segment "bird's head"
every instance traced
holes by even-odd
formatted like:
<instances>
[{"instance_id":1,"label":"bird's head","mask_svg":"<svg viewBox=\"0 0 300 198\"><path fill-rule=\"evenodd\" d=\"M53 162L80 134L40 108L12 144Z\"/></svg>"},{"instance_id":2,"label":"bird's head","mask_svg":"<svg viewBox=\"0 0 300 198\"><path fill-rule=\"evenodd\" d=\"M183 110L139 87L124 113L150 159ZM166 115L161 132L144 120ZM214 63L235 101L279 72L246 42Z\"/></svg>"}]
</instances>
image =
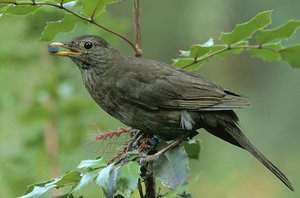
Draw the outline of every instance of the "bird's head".
<instances>
[{"instance_id":1,"label":"bird's head","mask_svg":"<svg viewBox=\"0 0 300 198\"><path fill-rule=\"evenodd\" d=\"M56 42L49 44L48 50L52 55L59 56L63 56L70 57L77 65L81 69L88 69L92 67L100 64L104 64L108 61L110 57L109 52L109 44L105 40L100 37L91 35L81 36L76 38L71 41L67 42ZM69 51L60 51L59 48L60 47L67 49Z\"/></svg>"}]
</instances>

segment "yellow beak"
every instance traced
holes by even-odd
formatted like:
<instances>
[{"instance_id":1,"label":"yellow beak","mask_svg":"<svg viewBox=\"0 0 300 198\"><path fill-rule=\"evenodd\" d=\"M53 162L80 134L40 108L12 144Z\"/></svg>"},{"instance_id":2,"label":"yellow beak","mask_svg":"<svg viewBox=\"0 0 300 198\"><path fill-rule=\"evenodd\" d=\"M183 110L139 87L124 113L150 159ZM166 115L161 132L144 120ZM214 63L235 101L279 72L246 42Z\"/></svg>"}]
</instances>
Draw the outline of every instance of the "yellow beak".
<instances>
[{"instance_id":1,"label":"yellow beak","mask_svg":"<svg viewBox=\"0 0 300 198\"><path fill-rule=\"evenodd\" d=\"M50 44L49 43L49 48L52 47L56 46L57 47L61 47L71 50L69 51L58 51L58 49L54 51L50 51L49 49L49 53L55 56L68 56L68 57L72 56L76 56L81 54L79 49L78 48L66 46L65 44L58 42L54 42Z\"/></svg>"}]
</instances>

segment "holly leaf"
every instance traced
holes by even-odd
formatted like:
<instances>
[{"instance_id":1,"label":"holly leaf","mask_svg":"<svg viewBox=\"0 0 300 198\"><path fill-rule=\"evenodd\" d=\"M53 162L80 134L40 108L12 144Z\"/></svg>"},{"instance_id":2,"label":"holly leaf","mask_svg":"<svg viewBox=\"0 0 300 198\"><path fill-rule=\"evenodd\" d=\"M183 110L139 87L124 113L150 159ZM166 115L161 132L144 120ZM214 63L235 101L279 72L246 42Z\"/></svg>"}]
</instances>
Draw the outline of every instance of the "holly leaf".
<instances>
[{"instance_id":1,"label":"holly leaf","mask_svg":"<svg viewBox=\"0 0 300 198\"><path fill-rule=\"evenodd\" d=\"M57 179L55 183L57 188L59 188L63 187L67 185L71 185L80 181L81 177L79 172L73 171L68 171L70 172L66 172L64 175Z\"/></svg>"},{"instance_id":2,"label":"holly leaf","mask_svg":"<svg viewBox=\"0 0 300 198\"><path fill-rule=\"evenodd\" d=\"M41 37L40 37L39 41L49 41L53 40L55 36L59 33L65 32L69 32L73 30L78 20L74 15L66 13L63 19L59 21L52 22L48 22L43 32Z\"/></svg>"},{"instance_id":3,"label":"holly leaf","mask_svg":"<svg viewBox=\"0 0 300 198\"><path fill-rule=\"evenodd\" d=\"M188 165L188 159L187 154L184 149L183 147L178 147L174 149L167 152L158 159L159 160L154 161L153 166L153 170L154 174L162 183L164 185L172 189L184 184L186 182L189 170Z\"/></svg>"},{"instance_id":4,"label":"holly leaf","mask_svg":"<svg viewBox=\"0 0 300 198\"><path fill-rule=\"evenodd\" d=\"M210 52L211 46L213 46L214 42L213 43L213 39L209 39L208 41L203 44L197 44L192 46L190 52L190 57L195 59L199 57L203 56L208 53Z\"/></svg>"},{"instance_id":5,"label":"holly leaf","mask_svg":"<svg viewBox=\"0 0 300 198\"><path fill-rule=\"evenodd\" d=\"M260 13L253 18L249 21L245 23L236 25L236 26L232 32L226 33L221 33L221 37L220 38L225 44L230 45L249 38L257 31L264 28L271 23L271 17L272 11L267 11Z\"/></svg>"},{"instance_id":6,"label":"holly leaf","mask_svg":"<svg viewBox=\"0 0 300 198\"><path fill-rule=\"evenodd\" d=\"M176 67L181 67L192 64L194 62L194 58L178 58L173 60L173 64L172 65Z\"/></svg>"},{"instance_id":7,"label":"holly leaf","mask_svg":"<svg viewBox=\"0 0 300 198\"><path fill-rule=\"evenodd\" d=\"M108 163L102 158L98 158L100 159L92 160L85 160L81 161L77 168L80 169L96 169L102 167L103 167Z\"/></svg>"},{"instance_id":8,"label":"holly leaf","mask_svg":"<svg viewBox=\"0 0 300 198\"><path fill-rule=\"evenodd\" d=\"M51 196L51 198L75 198L73 194L68 193L66 194L65 194L57 196ZM81 196L79 197L77 198L84 198Z\"/></svg>"},{"instance_id":9,"label":"holly leaf","mask_svg":"<svg viewBox=\"0 0 300 198\"><path fill-rule=\"evenodd\" d=\"M49 181L45 181L32 184L28 186L24 194L28 194L28 193L32 192L35 186L42 187L43 187L47 184L53 182L53 180L47 180Z\"/></svg>"},{"instance_id":10,"label":"holly leaf","mask_svg":"<svg viewBox=\"0 0 300 198\"><path fill-rule=\"evenodd\" d=\"M117 191L120 191L122 196L123 196L126 198L130 198L132 194L137 188L138 180L140 176L140 164L131 161L123 165L118 171L116 175L116 183Z\"/></svg>"},{"instance_id":11,"label":"holly leaf","mask_svg":"<svg viewBox=\"0 0 300 198\"><path fill-rule=\"evenodd\" d=\"M31 192L28 193L24 195L19 197L20 198L34 198L42 196L44 194L50 190L56 187L56 181L54 181L49 183L48 183L43 186L34 186Z\"/></svg>"},{"instance_id":12,"label":"holly leaf","mask_svg":"<svg viewBox=\"0 0 300 198\"><path fill-rule=\"evenodd\" d=\"M34 198L42 196L44 194L50 190L54 188L59 188L63 187L67 185L72 185L75 183L79 182L81 178L80 173L79 173L75 171L71 171L67 172L62 176L49 181L44 182L35 184L29 186L25 193L27 193L19 198Z\"/></svg>"},{"instance_id":13,"label":"holly leaf","mask_svg":"<svg viewBox=\"0 0 300 198\"><path fill-rule=\"evenodd\" d=\"M179 196L185 192L191 187L199 180L199 176L197 176L193 181L178 187L169 192L162 197L163 198L172 198L176 197L181 198L184 196Z\"/></svg>"},{"instance_id":14,"label":"holly leaf","mask_svg":"<svg viewBox=\"0 0 300 198\"><path fill-rule=\"evenodd\" d=\"M112 197L112 196L115 191L115 175L117 168L115 168L115 164L111 164L101 170L98 174L96 179L96 183L101 186L104 193L107 197Z\"/></svg>"},{"instance_id":15,"label":"holly leaf","mask_svg":"<svg viewBox=\"0 0 300 198\"><path fill-rule=\"evenodd\" d=\"M300 55L299 57L300 51L300 45L297 45L293 46L287 47L279 51L282 58L290 64L291 64L291 66L296 68L300 68Z\"/></svg>"},{"instance_id":16,"label":"holly leaf","mask_svg":"<svg viewBox=\"0 0 300 198\"><path fill-rule=\"evenodd\" d=\"M189 57L191 53L191 51L189 50L179 50L180 54L179 56L184 57Z\"/></svg>"},{"instance_id":17,"label":"holly leaf","mask_svg":"<svg viewBox=\"0 0 300 198\"><path fill-rule=\"evenodd\" d=\"M291 20L281 26L273 29L264 30L260 30L257 35L256 40L260 45L267 43L268 43L285 39L289 39L296 31L300 26L300 21L298 20Z\"/></svg>"},{"instance_id":18,"label":"holly leaf","mask_svg":"<svg viewBox=\"0 0 300 198\"><path fill-rule=\"evenodd\" d=\"M96 17L103 13L105 11L105 7L109 4L111 4L117 2L117 0L83 0L83 14L87 15L89 17Z\"/></svg>"},{"instance_id":19,"label":"holly leaf","mask_svg":"<svg viewBox=\"0 0 300 198\"><path fill-rule=\"evenodd\" d=\"M64 4L70 2L74 1L75 2L77 1L75 0L50 0L58 3L62 3L63 1Z\"/></svg>"},{"instance_id":20,"label":"holly leaf","mask_svg":"<svg viewBox=\"0 0 300 198\"><path fill-rule=\"evenodd\" d=\"M183 145L188 157L192 159L199 159L199 156L201 148L200 142L199 140L191 139L188 141L184 142L184 144Z\"/></svg>"},{"instance_id":21,"label":"holly leaf","mask_svg":"<svg viewBox=\"0 0 300 198\"><path fill-rule=\"evenodd\" d=\"M32 14L40 8L40 6L24 5L17 5L19 6L14 5L10 5L4 10L4 14L7 15L21 15L26 16L24 15Z\"/></svg>"},{"instance_id":22,"label":"holly leaf","mask_svg":"<svg viewBox=\"0 0 300 198\"><path fill-rule=\"evenodd\" d=\"M203 66L206 61L207 60L199 61L195 62L195 59L193 58L178 58L173 60L173 66L178 67L179 67L186 70L191 71L199 69Z\"/></svg>"},{"instance_id":23,"label":"holly leaf","mask_svg":"<svg viewBox=\"0 0 300 198\"><path fill-rule=\"evenodd\" d=\"M94 170L92 171L91 171L84 173L81 174L81 178L79 182L75 185L73 187L71 191L74 192L78 191L79 190L83 187L87 185L95 179L98 174L99 170Z\"/></svg>"},{"instance_id":24,"label":"holly leaf","mask_svg":"<svg viewBox=\"0 0 300 198\"><path fill-rule=\"evenodd\" d=\"M216 55L217 57L224 58L230 55L235 55L239 54L244 51L244 48L241 46L246 46L248 45L248 41L244 40L234 44L228 48L228 47L222 49L225 50L220 53ZM212 48L212 53L215 50L217 50Z\"/></svg>"},{"instance_id":25,"label":"holly leaf","mask_svg":"<svg viewBox=\"0 0 300 198\"><path fill-rule=\"evenodd\" d=\"M265 61L277 61L281 60L281 56L279 52L282 48L282 45L279 43L271 43L269 44L265 44L263 48L257 48L249 49L249 52L251 56L260 58L261 59Z\"/></svg>"},{"instance_id":26,"label":"holly leaf","mask_svg":"<svg viewBox=\"0 0 300 198\"><path fill-rule=\"evenodd\" d=\"M1 4L0 2L0 15L1 13L0 17L2 16L1 12L2 14L5 10L7 6L7 4Z\"/></svg>"}]
</instances>

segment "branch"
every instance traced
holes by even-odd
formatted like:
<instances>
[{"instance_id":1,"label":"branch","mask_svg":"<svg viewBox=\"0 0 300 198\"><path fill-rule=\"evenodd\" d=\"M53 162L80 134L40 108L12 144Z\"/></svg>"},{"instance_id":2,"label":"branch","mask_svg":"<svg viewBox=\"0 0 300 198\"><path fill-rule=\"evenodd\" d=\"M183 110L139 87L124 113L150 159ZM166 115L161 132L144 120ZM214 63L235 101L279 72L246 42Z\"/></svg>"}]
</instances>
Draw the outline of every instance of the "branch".
<instances>
[{"instance_id":1,"label":"branch","mask_svg":"<svg viewBox=\"0 0 300 198\"><path fill-rule=\"evenodd\" d=\"M142 186L140 177L138 180L138 190L140 197L140 198L144 198Z\"/></svg>"},{"instance_id":2,"label":"branch","mask_svg":"<svg viewBox=\"0 0 300 198\"><path fill-rule=\"evenodd\" d=\"M141 50L131 41L128 38L117 32L102 25L98 23L94 20L94 17L88 18L81 15L65 7L64 8L63 1L59 4L55 4L47 2L38 2L34 1L30 2L12 2L6 1L8 2L0 2L0 4L5 4L19 6L41 6L45 6L54 7L63 10L68 13L69 13L78 18L82 20L90 23L122 39L125 41L134 49L135 53L136 56L140 56L141 52Z\"/></svg>"},{"instance_id":3,"label":"branch","mask_svg":"<svg viewBox=\"0 0 300 198\"><path fill-rule=\"evenodd\" d=\"M142 55L142 41L141 32L140 15L140 1L138 0L134 0L134 10L133 8L134 16L135 29L136 43L135 48L139 50L139 54L136 54L136 57L141 57Z\"/></svg>"},{"instance_id":4,"label":"branch","mask_svg":"<svg viewBox=\"0 0 300 198\"><path fill-rule=\"evenodd\" d=\"M232 46L228 45L226 48L216 51L212 53L209 53L201 57L196 57L193 62L188 64L181 67L183 69L185 69L199 62L203 61L208 60L208 59L225 52L234 49L264 49L276 52L278 52L278 51L272 48L268 48L261 45L254 45L236 46Z\"/></svg>"},{"instance_id":5,"label":"branch","mask_svg":"<svg viewBox=\"0 0 300 198\"><path fill-rule=\"evenodd\" d=\"M156 153L152 155L149 155L140 159L141 163L144 162L152 162L156 160L162 155L166 153L167 151L172 149L179 145L182 141L183 140L174 140L174 141L161 150Z\"/></svg>"},{"instance_id":6,"label":"branch","mask_svg":"<svg viewBox=\"0 0 300 198\"><path fill-rule=\"evenodd\" d=\"M145 179L144 183L145 183L146 192L145 194L145 198L155 198L156 196L155 183L155 179L153 173L152 167L152 163L147 163L147 170Z\"/></svg>"}]
</instances>

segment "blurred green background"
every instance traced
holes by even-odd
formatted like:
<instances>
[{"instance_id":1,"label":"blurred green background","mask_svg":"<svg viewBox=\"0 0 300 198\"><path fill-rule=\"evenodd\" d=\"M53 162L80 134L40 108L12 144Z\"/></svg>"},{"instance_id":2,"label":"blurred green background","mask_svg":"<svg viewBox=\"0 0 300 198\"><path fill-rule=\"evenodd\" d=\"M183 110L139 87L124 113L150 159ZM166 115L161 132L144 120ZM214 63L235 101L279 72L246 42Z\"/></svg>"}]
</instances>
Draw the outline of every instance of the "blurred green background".
<instances>
[{"instance_id":1,"label":"blurred green background","mask_svg":"<svg viewBox=\"0 0 300 198\"><path fill-rule=\"evenodd\" d=\"M97 131L94 125L103 129L114 129L123 125L101 110L92 100L84 88L79 71L69 59L49 56L47 52L47 43L36 42L46 20L60 18L61 13L51 9L46 12L40 12L26 18L9 16L0 18L0 197L13 197L20 196L29 184L45 180L75 168L81 159L92 159L101 154L98 148L99 143L86 145L93 138L88 135ZM300 132L300 69L294 69L284 62L273 63L263 62L244 54L226 59L215 59L201 69L199 73L233 91L250 97L252 106L248 109L238 110L242 129L255 145L290 178L296 190L293 194L274 176L249 154L214 137L201 130L199 137L203 146L199 161L191 161L191 180L199 176L197 182L190 190L194 197L212 198L219 197L232 198L249 197L264 198L293 198L300 197ZM172 59L178 57L178 49L188 49L193 43L203 43L211 37L217 39L221 31L231 31L235 24L247 21L261 11L273 9L273 26L277 26L291 19L300 19L300 0L254 0L250 1L232 0L191 0L187 1L177 0L144 0L142 4L142 30L144 57L171 63ZM128 0L120 4L109 6L108 11L102 17L102 23L132 37L132 1ZM93 27L82 24L77 26L74 33L57 35L56 41L66 41L77 35L90 33L102 35L115 47L128 54L133 53L127 44L115 37ZM82 193L88 197L95 197L100 192L95 186L82 189ZM297 33L292 40L287 41L288 44L300 43L300 33Z\"/></svg>"}]
</instances>

